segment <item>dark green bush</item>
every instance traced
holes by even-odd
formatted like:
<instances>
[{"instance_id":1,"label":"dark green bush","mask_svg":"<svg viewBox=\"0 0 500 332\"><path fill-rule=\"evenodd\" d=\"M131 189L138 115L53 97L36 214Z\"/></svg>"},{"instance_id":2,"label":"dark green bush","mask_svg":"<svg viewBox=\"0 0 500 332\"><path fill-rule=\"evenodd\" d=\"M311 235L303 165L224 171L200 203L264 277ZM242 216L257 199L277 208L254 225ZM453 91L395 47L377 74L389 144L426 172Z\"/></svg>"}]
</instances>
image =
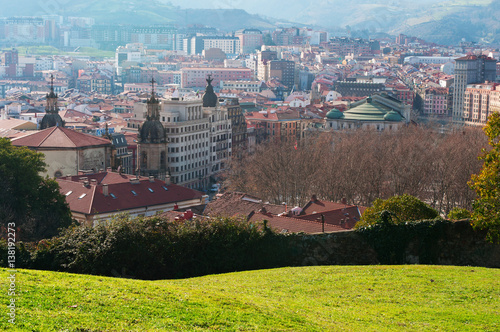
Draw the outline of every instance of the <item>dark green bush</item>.
<instances>
[{"instance_id":1,"label":"dark green bush","mask_svg":"<svg viewBox=\"0 0 500 332\"><path fill-rule=\"evenodd\" d=\"M368 242L377 253L378 259L381 264L406 264L406 254L405 250L411 241L416 245L415 252L419 252L419 263L424 264L432 264L437 262L437 257L438 251L436 248L439 239L442 239L446 227L451 222L440 218L431 220L411 221L404 223L395 224L389 223L379 223L358 228L356 231Z\"/></svg>"},{"instance_id":2,"label":"dark green bush","mask_svg":"<svg viewBox=\"0 0 500 332\"><path fill-rule=\"evenodd\" d=\"M210 274L255 269L278 267L289 261L288 256L290 252L287 245L286 236L276 234L265 227L234 219L218 219L198 221L171 222L158 217L133 219L122 215L105 226L90 227L80 226L69 228L59 237L41 241L31 249L31 259L26 267L68 272L149 279L182 278Z\"/></svg>"},{"instance_id":3,"label":"dark green bush","mask_svg":"<svg viewBox=\"0 0 500 332\"><path fill-rule=\"evenodd\" d=\"M393 224L404 223L417 220L433 219L439 216L438 211L434 209L424 202L413 196L406 194L391 197L385 200L378 199L374 201L373 206L365 210L360 221L356 224L356 228L375 224L383 222L387 222ZM385 212L386 219L382 218L381 212Z\"/></svg>"},{"instance_id":4,"label":"dark green bush","mask_svg":"<svg viewBox=\"0 0 500 332\"><path fill-rule=\"evenodd\" d=\"M448 213L447 218L450 220L455 220L470 219L471 217L471 213L469 210L461 208L454 208Z\"/></svg>"}]
</instances>

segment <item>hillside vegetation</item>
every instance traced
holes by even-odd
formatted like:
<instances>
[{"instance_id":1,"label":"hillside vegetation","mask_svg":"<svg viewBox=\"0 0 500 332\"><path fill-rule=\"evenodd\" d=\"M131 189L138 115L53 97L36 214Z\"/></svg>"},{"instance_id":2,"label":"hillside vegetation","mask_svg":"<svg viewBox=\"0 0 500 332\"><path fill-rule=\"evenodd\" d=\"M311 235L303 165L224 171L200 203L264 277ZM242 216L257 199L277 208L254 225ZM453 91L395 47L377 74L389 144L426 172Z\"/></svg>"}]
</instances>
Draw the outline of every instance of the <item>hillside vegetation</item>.
<instances>
[{"instance_id":1,"label":"hillside vegetation","mask_svg":"<svg viewBox=\"0 0 500 332\"><path fill-rule=\"evenodd\" d=\"M412 266L333 266L286 268L226 274L179 280L143 281L30 270L17 271L16 324L14 330L5 317L0 320L0 330L19 331L192 331L210 330L243 331L498 331L500 327L500 270L470 267ZM5 286L8 274L5 269L0 269L0 279ZM2 303L8 303L7 291L1 291L0 296Z\"/></svg>"},{"instance_id":2,"label":"hillside vegetation","mask_svg":"<svg viewBox=\"0 0 500 332\"><path fill-rule=\"evenodd\" d=\"M406 34L422 38L432 42L450 44L458 42L463 38L472 41L498 42L497 32L500 31L500 0L423 0L416 2L404 0L353 0L348 2L340 0L333 0L318 2L295 2L255 0L251 1L221 2L166 0L147 1L131 0L127 1L113 0L104 1L92 0L82 0L46 2L35 0L20 0L6 3L2 8L2 16L27 16L56 15L93 17L98 24L116 23L141 25L162 24L174 25L180 27L192 24L202 24L229 31L245 28L274 29L278 26L306 26L338 32L342 31L367 38L377 33Z\"/></svg>"}]
</instances>

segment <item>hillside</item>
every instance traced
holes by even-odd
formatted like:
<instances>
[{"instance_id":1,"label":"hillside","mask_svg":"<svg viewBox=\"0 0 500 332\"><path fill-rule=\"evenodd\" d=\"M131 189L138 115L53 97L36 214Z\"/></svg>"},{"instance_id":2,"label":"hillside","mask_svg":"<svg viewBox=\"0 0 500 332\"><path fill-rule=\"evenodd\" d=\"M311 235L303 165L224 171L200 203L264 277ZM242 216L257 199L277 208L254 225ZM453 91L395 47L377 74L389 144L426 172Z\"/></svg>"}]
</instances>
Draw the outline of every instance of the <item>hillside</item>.
<instances>
[{"instance_id":1,"label":"hillside","mask_svg":"<svg viewBox=\"0 0 500 332\"><path fill-rule=\"evenodd\" d=\"M35 16L56 14L60 15L93 17L97 23L125 23L141 25L160 24L172 24L180 27L192 24L200 24L212 26L227 31L232 31L242 28L274 29L278 26L297 26L308 25L338 32L340 27L348 32L357 31L357 35L366 37L381 33L399 34L404 33L442 44L452 44L464 39L471 41L499 42L497 32L500 32L500 0L423 0L416 2L397 0L390 1L378 0L357 0L349 1L333 0L317 2L294 2L257 0L250 2L228 2L195 0L188 2L177 0L160 0L148 1L130 0L126 1L116 0L103 1L95 0L84 1L80 0L50 3L47 7L44 2L33 0L21 0L14 2L8 2L2 6L2 16Z\"/></svg>"},{"instance_id":2,"label":"hillside","mask_svg":"<svg viewBox=\"0 0 500 332\"><path fill-rule=\"evenodd\" d=\"M114 23L144 25L157 24L170 24L181 26L188 24L203 24L229 31L246 27L252 27L264 29L274 28L273 23L256 15L251 15L240 9L192 9L188 11L164 2L132 0L127 1L115 0L102 1L98 0L83 1L83 0L68 1L63 5L44 7L42 2L35 0L20 0L16 2L9 2L3 6L1 16L36 16L56 14L66 16L81 16L94 18L98 24Z\"/></svg>"},{"instance_id":3,"label":"hillside","mask_svg":"<svg viewBox=\"0 0 500 332\"><path fill-rule=\"evenodd\" d=\"M37 331L141 331L158 330L181 331L219 330L240 331L446 331L452 330L469 331L499 331L498 315L500 311L500 270L470 267L413 266L334 266L287 268L216 275L180 280L146 281L28 270L17 271L16 330L4 319L0 320L0 330ZM7 281L7 270L0 269L0 280ZM8 303L7 292L0 292L1 303Z\"/></svg>"}]
</instances>

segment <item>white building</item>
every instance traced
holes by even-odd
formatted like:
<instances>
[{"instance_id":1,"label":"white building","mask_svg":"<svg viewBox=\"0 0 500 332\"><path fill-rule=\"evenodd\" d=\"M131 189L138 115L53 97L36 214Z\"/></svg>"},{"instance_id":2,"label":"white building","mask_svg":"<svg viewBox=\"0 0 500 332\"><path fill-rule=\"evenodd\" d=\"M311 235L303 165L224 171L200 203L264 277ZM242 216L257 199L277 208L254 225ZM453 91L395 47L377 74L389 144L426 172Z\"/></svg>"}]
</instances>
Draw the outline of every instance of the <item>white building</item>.
<instances>
[{"instance_id":1,"label":"white building","mask_svg":"<svg viewBox=\"0 0 500 332\"><path fill-rule=\"evenodd\" d=\"M425 56L408 56L410 57L406 57L405 56L404 63L417 64L421 63L424 64L444 64L450 62L454 62L455 57Z\"/></svg>"},{"instance_id":2,"label":"white building","mask_svg":"<svg viewBox=\"0 0 500 332\"><path fill-rule=\"evenodd\" d=\"M226 54L240 54L240 42L239 38L233 37L204 37L203 40L203 50L209 50L207 49L217 48L222 50Z\"/></svg>"},{"instance_id":3,"label":"white building","mask_svg":"<svg viewBox=\"0 0 500 332\"><path fill-rule=\"evenodd\" d=\"M140 63L146 55L144 45L139 43L135 43L133 44L128 44L124 47L120 46L116 49L115 56L115 63L116 71L117 75L121 75L122 68L122 64L125 62Z\"/></svg>"},{"instance_id":4,"label":"white building","mask_svg":"<svg viewBox=\"0 0 500 332\"><path fill-rule=\"evenodd\" d=\"M236 81L226 80L220 82L220 89L223 90L238 90L248 92L260 92L260 90L262 83L261 81Z\"/></svg>"}]
</instances>

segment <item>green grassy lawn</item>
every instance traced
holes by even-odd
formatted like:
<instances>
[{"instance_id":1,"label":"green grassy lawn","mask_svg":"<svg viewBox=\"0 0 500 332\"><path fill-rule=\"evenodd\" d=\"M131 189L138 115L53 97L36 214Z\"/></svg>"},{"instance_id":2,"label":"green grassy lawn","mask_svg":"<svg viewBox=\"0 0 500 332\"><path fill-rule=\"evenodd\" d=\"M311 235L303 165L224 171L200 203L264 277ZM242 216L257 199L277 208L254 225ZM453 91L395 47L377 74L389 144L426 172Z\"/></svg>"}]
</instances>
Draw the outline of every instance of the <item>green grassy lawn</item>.
<instances>
[{"instance_id":1,"label":"green grassy lawn","mask_svg":"<svg viewBox=\"0 0 500 332\"><path fill-rule=\"evenodd\" d=\"M7 322L6 305L0 319L0 330L41 331L186 331L212 330L235 331L500 331L500 270L473 267L411 266L335 266L286 268L235 273L179 280L146 281L28 270L17 271L16 320L15 329ZM7 305L7 270L0 269L1 302Z\"/></svg>"}]
</instances>

